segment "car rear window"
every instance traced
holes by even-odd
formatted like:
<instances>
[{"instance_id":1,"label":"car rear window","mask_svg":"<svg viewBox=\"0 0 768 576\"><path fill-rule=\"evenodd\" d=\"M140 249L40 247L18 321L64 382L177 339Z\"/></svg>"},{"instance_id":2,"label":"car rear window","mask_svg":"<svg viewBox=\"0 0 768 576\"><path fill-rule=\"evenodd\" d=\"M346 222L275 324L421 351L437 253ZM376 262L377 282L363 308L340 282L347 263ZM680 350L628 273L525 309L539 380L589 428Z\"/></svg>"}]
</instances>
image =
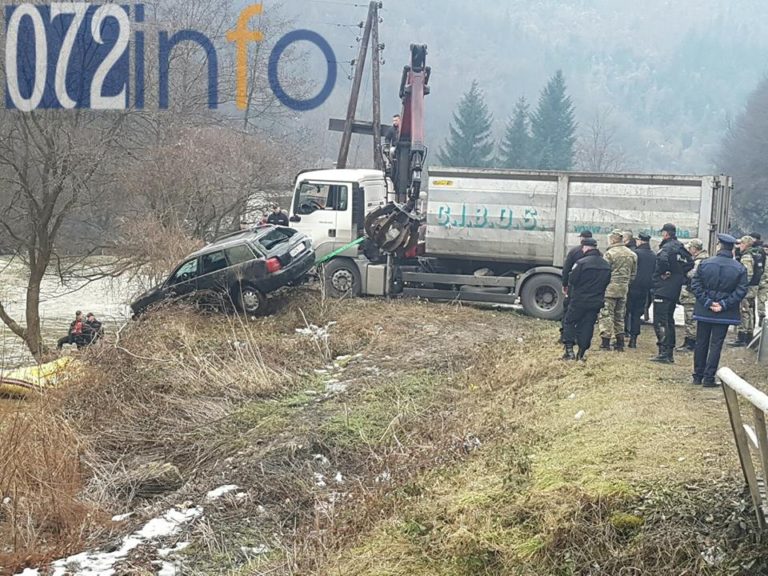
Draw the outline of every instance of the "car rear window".
<instances>
[{"instance_id":1,"label":"car rear window","mask_svg":"<svg viewBox=\"0 0 768 576\"><path fill-rule=\"evenodd\" d=\"M236 265L251 261L256 257L250 247L245 244L240 244L242 245L235 246L226 250L227 257L231 265Z\"/></svg>"},{"instance_id":2,"label":"car rear window","mask_svg":"<svg viewBox=\"0 0 768 576\"><path fill-rule=\"evenodd\" d=\"M266 251L270 251L277 246L290 240L290 238L297 232L293 229L287 228L277 228L270 231L258 238L258 241Z\"/></svg>"}]
</instances>

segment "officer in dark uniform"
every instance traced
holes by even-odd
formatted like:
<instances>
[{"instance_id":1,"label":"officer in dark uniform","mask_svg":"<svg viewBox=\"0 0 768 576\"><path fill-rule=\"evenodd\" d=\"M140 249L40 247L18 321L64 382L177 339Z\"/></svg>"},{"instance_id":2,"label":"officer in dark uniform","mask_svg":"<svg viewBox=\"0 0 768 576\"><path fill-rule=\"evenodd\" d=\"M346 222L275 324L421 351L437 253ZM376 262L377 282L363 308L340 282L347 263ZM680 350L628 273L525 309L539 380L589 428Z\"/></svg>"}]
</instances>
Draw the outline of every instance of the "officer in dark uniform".
<instances>
[{"instance_id":1,"label":"officer in dark uniform","mask_svg":"<svg viewBox=\"0 0 768 576\"><path fill-rule=\"evenodd\" d=\"M708 387L717 387L715 378L719 363L722 349L729 327L741 323L741 304L747 294L748 288L747 269L733 258L734 246L737 239L726 234L718 234L719 246L717 255L701 262L691 282L691 288L696 298L694 318L697 322L696 346L694 364L693 384Z\"/></svg>"},{"instance_id":2,"label":"officer in dark uniform","mask_svg":"<svg viewBox=\"0 0 768 576\"><path fill-rule=\"evenodd\" d=\"M674 314L687 274L694 266L694 259L677 238L677 230L675 225L670 223L662 227L663 240L656 258L656 266L654 274L654 327L657 337L657 343L659 350L658 356L650 360L655 362L670 364L674 363L674 352L676 344L675 323Z\"/></svg>"},{"instance_id":3,"label":"officer in dark uniform","mask_svg":"<svg viewBox=\"0 0 768 576\"><path fill-rule=\"evenodd\" d=\"M641 331L641 320L647 304L653 285L653 276L656 264L656 256L650 247L651 236L642 232L638 237L637 246L635 250L637 257L637 272L634 280L630 286L627 305L626 330L629 336L629 348L637 348L637 341Z\"/></svg>"},{"instance_id":4,"label":"officer in dark uniform","mask_svg":"<svg viewBox=\"0 0 768 576\"><path fill-rule=\"evenodd\" d=\"M562 280L564 297L563 308L563 323L560 328L561 338L561 343L565 317L570 301L568 294L569 276L575 263L584 256L583 248L583 244L581 243L569 251L564 262L562 272ZM586 230L580 233L581 242L585 239L591 239L593 236L592 231Z\"/></svg>"},{"instance_id":5,"label":"officer in dark uniform","mask_svg":"<svg viewBox=\"0 0 768 576\"><path fill-rule=\"evenodd\" d=\"M611 280L611 264L604 259L597 248L597 241L592 238L582 239L582 248L583 256L574 265L569 275L568 295L571 301L565 318L563 334L563 341L565 348L564 360L584 360L586 352L590 348L596 322L599 314L605 303L605 296L606 290ZM574 354L574 347L578 343L578 355Z\"/></svg>"}]
</instances>

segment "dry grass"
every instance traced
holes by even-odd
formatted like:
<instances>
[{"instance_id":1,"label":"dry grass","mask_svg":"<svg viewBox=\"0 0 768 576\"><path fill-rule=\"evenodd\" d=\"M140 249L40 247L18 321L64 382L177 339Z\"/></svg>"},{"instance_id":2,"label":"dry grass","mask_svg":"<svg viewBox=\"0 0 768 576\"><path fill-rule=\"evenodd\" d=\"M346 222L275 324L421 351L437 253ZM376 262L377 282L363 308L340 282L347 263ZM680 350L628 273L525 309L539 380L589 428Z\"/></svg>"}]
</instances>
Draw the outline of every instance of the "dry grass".
<instances>
[{"instance_id":1,"label":"dry grass","mask_svg":"<svg viewBox=\"0 0 768 576\"><path fill-rule=\"evenodd\" d=\"M83 545L89 535L97 531L101 517L95 504L84 499L82 493L86 475L80 463L82 448L78 435L60 416L54 407L43 399L31 406L20 408L6 415L0 423L0 544L0 566L12 571L69 553Z\"/></svg>"},{"instance_id":2,"label":"dry grass","mask_svg":"<svg viewBox=\"0 0 768 576\"><path fill-rule=\"evenodd\" d=\"M168 309L123 330L117 346L94 352L82 383L61 393L61 423L86 466L71 497L118 511L141 504L136 486L124 486L127 472L146 462L165 462L177 468L185 486L169 494L169 502L195 501L207 490L223 484L236 483L249 493L245 500L228 499L206 509L205 519L191 528L185 570L196 574L527 575L604 575L761 574L765 549L752 543L752 515L744 499L721 392L690 388L684 361L664 373L645 361L651 350L593 356L586 366L560 362L553 325L507 313L407 302L360 301L336 303L303 292L273 317L257 320ZM311 324L330 327L328 339L313 340L295 331ZM315 374L340 355L361 355L338 364L336 374ZM329 394L324 379L342 379L347 391ZM241 550L266 544L272 551L254 558ZM704 557L719 547L725 559L711 566ZM93 523L80 517L79 529L93 534ZM315 485L316 474L324 475L326 486ZM343 485L331 480L342 472Z\"/></svg>"}]
</instances>

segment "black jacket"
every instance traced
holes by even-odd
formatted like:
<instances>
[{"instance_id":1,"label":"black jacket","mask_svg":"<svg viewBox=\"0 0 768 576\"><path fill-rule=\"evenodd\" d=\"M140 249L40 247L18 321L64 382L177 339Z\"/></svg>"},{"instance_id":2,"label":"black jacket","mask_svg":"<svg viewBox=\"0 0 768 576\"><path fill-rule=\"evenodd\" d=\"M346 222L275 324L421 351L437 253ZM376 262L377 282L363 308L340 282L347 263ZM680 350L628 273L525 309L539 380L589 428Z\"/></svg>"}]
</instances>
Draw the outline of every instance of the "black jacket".
<instances>
[{"instance_id":1,"label":"black jacket","mask_svg":"<svg viewBox=\"0 0 768 576\"><path fill-rule=\"evenodd\" d=\"M719 324L740 325L740 303L746 296L748 289L747 272L743 265L735 260L729 251L721 251L714 257L704 260L699 266L692 280L692 290L697 299L694 312L694 320ZM715 302L720 303L724 309L721 313L712 312L709 308Z\"/></svg>"},{"instance_id":2,"label":"black jacket","mask_svg":"<svg viewBox=\"0 0 768 576\"><path fill-rule=\"evenodd\" d=\"M637 272L634 280L630 286L630 294L637 296L647 296L648 292L653 288L654 282L654 274L656 267L656 257L649 244L644 244L639 246L635 251L638 260L637 265Z\"/></svg>"},{"instance_id":3,"label":"black jacket","mask_svg":"<svg viewBox=\"0 0 768 576\"><path fill-rule=\"evenodd\" d=\"M682 287L686 282L686 275L693 267L693 258L681 242L675 238L671 238L662 242L659 253L656 258L656 264L653 279L654 297L668 299L677 302L680 296ZM664 276L668 273L669 277Z\"/></svg>"},{"instance_id":4,"label":"black jacket","mask_svg":"<svg viewBox=\"0 0 768 576\"><path fill-rule=\"evenodd\" d=\"M569 290L570 306L589 308L602 308L605 302L605 293L611 279L611 264L606 261L598 250L594 249L588 252L574 264L569 276Z\"/></svg>"},{"instance_id":5,"label":"black jacket","mask_svg":"<svg viewBox=\"0 0 768 576\"><path fill-rule=\"evenodd\" d=\"M580 246L575 247L569 251L564 262L562 272L562 280L563 286L569 286L569 276L575 263L585 256L582 250L582 246Z\"/></svg>"},{"instance_id":6,"label":"black jacket","mask_svg":"<svg viewBox=\"0 0 768 576\"><path fill-rule=\"evenodd\" d=\"M272 212L267 219L267 223L274 225L285 226L285 227L289 226L289 221L288 216L282 211L278 213Z\"/></svg>"},{"instance_id":7,"label":"black jacket","mask_svg":"<svg viewBox=\"0 0 768 576\"><path fill-rule=\"evenodd\" d=\"M84 324L84 337L90 342L94 342L100 338L103 334L103 326L101 322L97 320L87 321Z\"/></svg>"}]
</instances>

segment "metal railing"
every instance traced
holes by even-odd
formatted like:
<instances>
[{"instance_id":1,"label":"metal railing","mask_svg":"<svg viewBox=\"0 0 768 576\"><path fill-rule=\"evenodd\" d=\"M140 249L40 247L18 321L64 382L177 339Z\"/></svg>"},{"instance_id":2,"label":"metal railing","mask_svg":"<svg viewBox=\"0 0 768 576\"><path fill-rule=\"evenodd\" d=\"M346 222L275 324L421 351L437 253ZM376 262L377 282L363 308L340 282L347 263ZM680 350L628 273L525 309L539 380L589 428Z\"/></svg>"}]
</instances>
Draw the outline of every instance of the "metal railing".
<instances>
[{"instance_id":1,"label":"metal railing","mask_svg":"<svg viewBox=\"0 0 768 576\"><path fill-rule=\"evenodd\" d=\"M758 526L761 531L766 529L766 515L768 511L768 492L766 486L768 479L768 432L765 414L768 410L768 396L751 385L728 368L721 368L717 374L722 381L728 411L744 476L754 505ZM741 409L739 398L743 398L751 404L754 425L746 424ZM750 445L758 452L762 476L758 476Z\"/></svg>"}]
</instances>

